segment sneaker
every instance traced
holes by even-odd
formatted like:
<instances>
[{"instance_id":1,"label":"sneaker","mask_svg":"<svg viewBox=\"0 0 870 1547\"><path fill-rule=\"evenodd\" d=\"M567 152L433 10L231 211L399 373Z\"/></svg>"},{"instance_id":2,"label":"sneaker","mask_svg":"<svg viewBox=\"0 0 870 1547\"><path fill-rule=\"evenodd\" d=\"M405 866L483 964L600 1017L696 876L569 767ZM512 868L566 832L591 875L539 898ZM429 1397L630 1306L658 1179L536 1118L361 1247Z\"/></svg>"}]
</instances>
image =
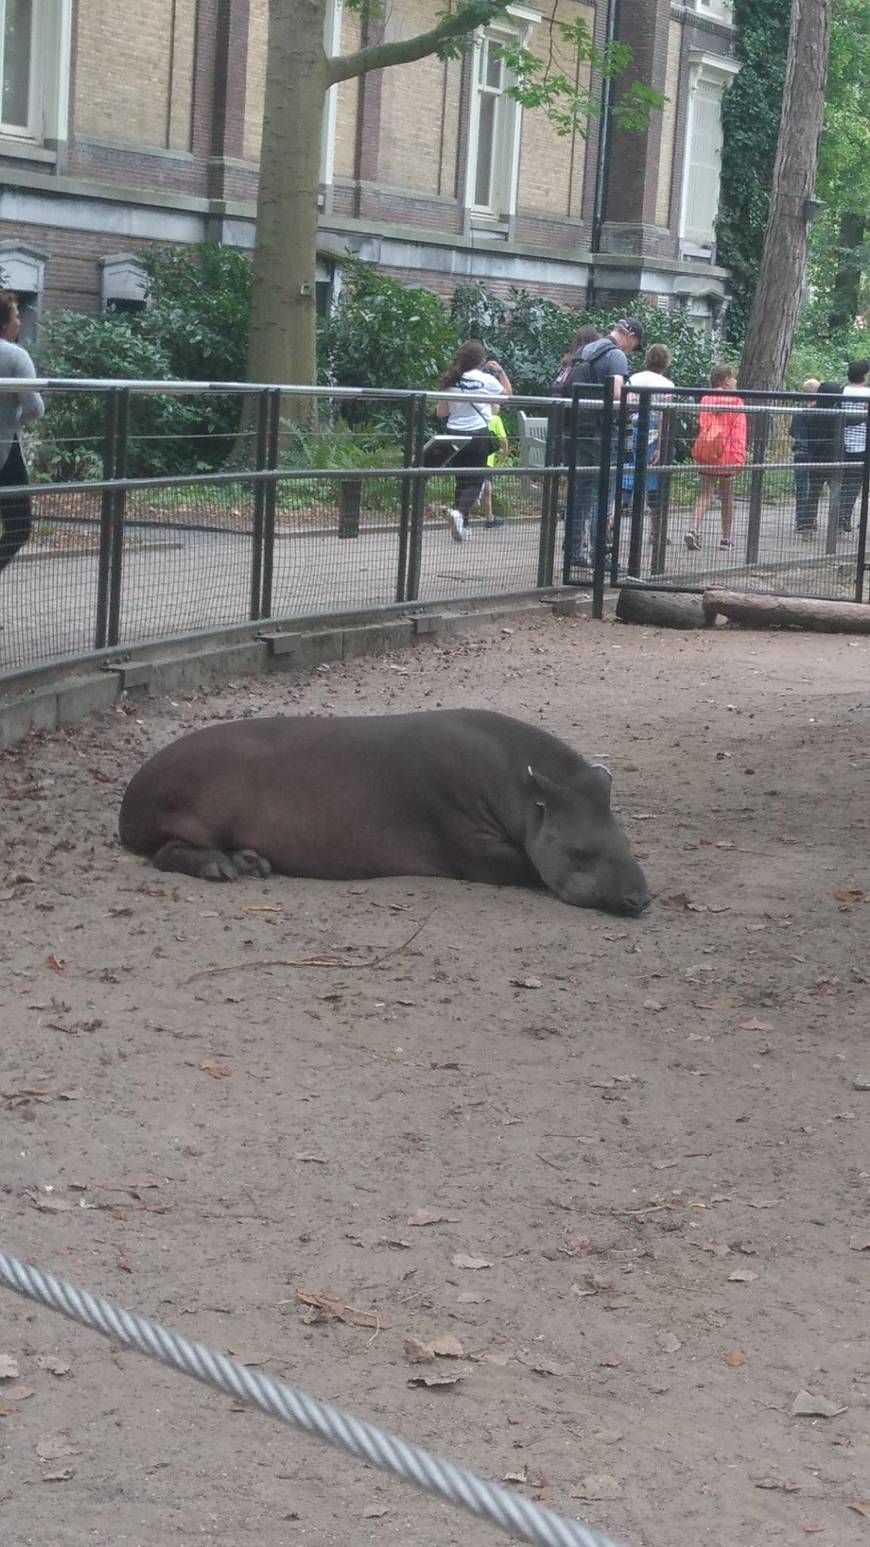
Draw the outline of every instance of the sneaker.
<instances>
[{"instance_id":1,"label":"sneaker","mask_svg":"<svg viewBox=\"0 0 870 1547\"><path fill-rule=\"evenodd\" d=\"M700 549L701 544L698 536L695 532L690 530L685 535L684 539L686 547L690 550L695 551Z\"/></svg>"},{"instance_id":2,"label":"sneaker","mask_svg":"<svg viewBox=\"0 0 870 1547\"><path fill-rule=\"evenodd\" d=\"M577 554L570 554L569 559L570 566L578 566L586 568L590 567L590 558L588 550L583 549Z\"/></svg>"},{"instance_id":3,"label":"sneaker","mask_svg":"<svg viewBox=\"0 0 870 1547\"><path fill-rule=\"evenodd\" d=\"M505 524L505 519L500 517L495 517L490 521L486 521L484 525L486 529L493 529L503 527Z\"/></svg>"},{"instance_id":4,"label":"sneaker","mask_svg":"<svg viewBox=\"0 0 870 1547\"><path fill-rule=\"evenodd\" d=\"M798 535L800 541L807 544L812 543L815 534L813 529L805 528L799 530Z\"/></svg>"},{"instance_id":5,"label":"sneaker","mask_svg":"<svg viewBox=\"0 0 870 1547\"><path fill-rule=\"evenodd\" d=\"M454 541L458 542L462 542L465 528L462 515L458 510L453 509L448 512L447 520L451 535Z\"/></svg>"},{"instance_id":6,"label":"sneaker","mask_svg":"<svg viewBox=\"0 0 870 1547\"><path fill-rule=\"evenodd\" d=\"M720 549L733 549L733 543L730 539L726 539L722 538L719 544Z\"/></svg>"},{"instance_id":7,"label":"sneaker","mask_svg":"<svg viewBox=\"0 0 870 1547\"><path fill-rule=\"evenodd\" d=\"M465 541L472 540L475 538L476 534L470 526L465 526L462 531L460 540Z\"/></svg>"}]
</instances>

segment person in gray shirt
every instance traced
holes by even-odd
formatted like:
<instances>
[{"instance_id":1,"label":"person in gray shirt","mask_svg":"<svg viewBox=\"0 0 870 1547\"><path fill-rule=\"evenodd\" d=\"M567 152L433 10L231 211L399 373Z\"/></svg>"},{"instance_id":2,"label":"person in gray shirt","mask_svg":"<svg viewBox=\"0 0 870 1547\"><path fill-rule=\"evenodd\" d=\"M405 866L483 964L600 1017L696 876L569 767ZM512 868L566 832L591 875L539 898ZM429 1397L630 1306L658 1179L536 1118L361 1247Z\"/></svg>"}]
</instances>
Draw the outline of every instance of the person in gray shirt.
<instances>
[{"instance_id":1,"label":"person in gray shirt","mask_svg":"<svg viewBox=\"0 0 870 1547\"><path fill-rule=\"evenodd\" d=\"M28 479L18 435L19 426L38 420L44 414L44 403L40 394L30 388L18 390L0 391L0 573L7 567L31 536L31 514L29 497L25 494L6 496L4 489L25 487ZM17 301L14 293L0 290L0 378L34 379L36 373L30 355L16 343L20 325Z\"/></svg>"}]
</instances>

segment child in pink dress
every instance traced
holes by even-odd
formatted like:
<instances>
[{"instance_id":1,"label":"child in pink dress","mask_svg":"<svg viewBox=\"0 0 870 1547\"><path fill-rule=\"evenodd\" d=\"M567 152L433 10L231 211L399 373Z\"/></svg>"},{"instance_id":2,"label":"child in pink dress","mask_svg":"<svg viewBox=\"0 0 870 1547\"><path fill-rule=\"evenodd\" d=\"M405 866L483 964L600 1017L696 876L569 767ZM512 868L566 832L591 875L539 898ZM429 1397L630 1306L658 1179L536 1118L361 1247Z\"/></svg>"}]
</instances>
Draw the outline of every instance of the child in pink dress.
<instances>
[{"instance_id":1,"label":"child in pink dress","mask_svg":"<svg viewBox=\"0 0 870 1547\"><path fill-rule=\"evenodd\" d=\"M701 409L709 409L700 413L697 446L702 439L708 440L708 449L703 462L699 462L700 488L693 508L690 527L685 536L685 545L692 550L700 549L700 525L711 504L718 482L721 504L721 530L720 549L732 548L733 496L736 468L745 462L747 438L746 414L732 410L743 406L743 400L732 392L738 383L733 365L724 362L712 366L710 384L716 395L704 395L700 401ZM713 405L732 411L710 412Z\"/></svg>"}]
</instances>

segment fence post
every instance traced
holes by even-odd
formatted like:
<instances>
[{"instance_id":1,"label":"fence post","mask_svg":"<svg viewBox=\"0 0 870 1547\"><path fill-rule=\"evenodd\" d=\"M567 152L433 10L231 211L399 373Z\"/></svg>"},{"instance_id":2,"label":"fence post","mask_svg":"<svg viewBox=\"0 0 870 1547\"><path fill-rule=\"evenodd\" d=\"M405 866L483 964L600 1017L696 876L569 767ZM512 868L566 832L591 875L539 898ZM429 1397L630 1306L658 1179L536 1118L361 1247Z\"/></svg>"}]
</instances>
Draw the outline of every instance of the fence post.
<instances>
[{"instance_id":1,"label":"fence post","mask_svg":"<svg viewBox=\"0 0 870 1547\"><path fill-rule=\"evenodd\" d=\"M607 525L610 531L611 541L605 544L605 552L610 561L607 567L609 584L614 587L618 582L620 536L622 519L624 473L626 458L626 443L629 430L628 394L623 390L618 401L614 406L615 430L612 434L611 455L614 441L616 452L612 493L612 514L609 510Z\"/></svg>"},{"instance_id":2,"label":"fence post","mask_svg":"<svg viewBox=\"0 0 870 1547\"><path fill-rule=\"evenodd\" d=\"M601 447L598 475L597 508L595 512L593 585L592 590L593 602L592 611L593 617L599 620L603 617L604 594L606 574L608 511L611 474L611 462L614 420L614 380L612 376L605 379L602 418Z\"/></svg>"},{"instance_id":3,"label":"fence post","mask_svg":"<svg viewBox=\"0 0 870 1547\"><path fill-rule=\"evenodd\" d=\"M581 388L578 384L573 387L569 417L567 456L567 482L562 574L562 584L569 584L571 577L571 550L575 535L574 529L577 474L577 452L579 433L579 403Z\"/></svg>"},{"instance_id":4,"label":"fence post","mask_svg":"<svg viewBox=\"0 0 870 1547\"><path fill-rule=\"evenodd\" d=\"M834 431L833 452L834 460L837 465L829 482L829 496L825 551L826 556L834 556L837 551L839 531L839 516L840 496L843 474L845 417L840 411L836 416Z\"/></svg>"},{"instance_id":5,"label":"fence post","mask_svg":"<svg viewBox=\"0 0 870 1547\"><path fill-rule=\"evenodd\" d=\"M406 588L405 600L412 601L418 599L421 573L423 527L425 508L426 478L416 476L412 481L412 488ZM413 466L422 468L426 431L427 404L425 396L417 394L414 402Z\"/></svg>"},{"instance_id":6,"label":"fence post","mask_svg":"<svg viewBox=\"0 0 870 1547\"><path fill-rule=\"evenodd\" d=\"M413 496L414 480L405 476L401 482L396 585L395 600L400 603L406 599L410 525ZM416 398L410 395L404 403L403 468L413 467L416 441L415 436L415 418Z\"/></svg>"},{"instance_id":7,"label":"fence post","mask_svg":"<svg viewBox=\"0 0 870 1547\"><path fill-rule=\"evenodd\" d=\"M561 402L556 402L548 416L548 424L542 497L542 513L538 557L537 586L541 588L554 585L555 552L560 474L558 469L562 462L564 407Z\"/></svg>"},{"instance_id":8,"label":"fence post","mask_svg":"<svg viewBox=\"0 0 870 1547\"><path fill-rule=\"evenodd\" d=\"M249 617L253 622L261 616L263 565L263 539L265 512L266 480L255 480L253 487L253 522L249 613ZM256 471L261 472L267 469L269 397L269 389L264 389L256 397L256 430L255 463Z\"/></svg>"},{"instance_id":9,"label":"fence post","mask_svg":"<svg viewBox=\"0 0 870 1547\"><path fill-rule=\"evenodd\" d=\"M746 552L746 563L750 565L757 563L759 551L763 502L766 450L770 424L770 415L760 406L753 426L752 449L752 464Z\"/></svg>"},{"instance_id":10,"label":"fence post","mask_svg":"<svg viewBox=\"0 0 870 1547\"><path fill-rule=\"evenodd\" d=\"M643 531L645 515L651 409L651 390L641 389L633 460L634 464L630 539L627 572L631 578L640 578L642 573ZM618 561L618 525L614 540L614 558ZM612 574L610 583L615 583L617 577Z\"/></svg>"},{"instance_id":11,"label":"fence post","mask_svg":"<svg viewBox=\"0 0 870 1547\"><path fill-rule=\"evenodd\" d=\"M864 601L864 590L868 517L868 503L870 503L870 403L869 401L865 418L865 442L862 473L862 482L859 512L858 543L856 559L855 586L855 600L860 603Z\"/></svg>"},{"instance_id":12,"label":"fence post","mask_svg":"<svg viewBox=\"0 0 870 1547\"><path fill-rule=\"evenodd\" d=\"M113 479L117 481L111 492L112 497L110 517L110 558L108 580L108 617L105 643L109 646L117 645L120 637L121 590L123 569L127 486L123 481L127 476L130 388L118 389L117 415L115 427Z\"/></svg>"},{"instance_id":13,"label":"fence post","mask_svg":"<svg viewBox=\"0 0 870 1547\"><path fill-rule=\"evenodd\" d=\"M269 388L268 393L268 409L266 414L265 467L270 476L264 480L262 560L262 591L259 614L260 619L272 616L272 599L274 567L275 526L277 495L277 468L280 426L281 395L279 389Z\"/></svg>"},{"instance_id":14,"label":"fence post","mask_svg":"<svg viewBox=\"0 0 870 1547\"><path fill-rule=\"evenodd\" d=\"M100 540L98 560L94 639L94 649L102 649L106 646L109 604L109 584L112 536L112 513L114 494L113 488L104 488L101 494ZM110 389L105 395L105 416L102 452L102 480L109 483L116 476L117 456L118 408L119 389Z\"/></svg>"},{"instance_id":15,"label":"fence post","mask_svg":"<svg viewBox=\"0 0 870 1547\"><path fill-rule=\"evenodd\" d=\"M652 577L664 573L667 541L672 473L667 471L658 473L657 505L653 506L652 533L652 552L650 570ZM672 396L662 411L662 420L659 435L659 451L658 466L669 468L673 465L673 458L676 444L677 418Z\"/></svg>"}]
</instances>

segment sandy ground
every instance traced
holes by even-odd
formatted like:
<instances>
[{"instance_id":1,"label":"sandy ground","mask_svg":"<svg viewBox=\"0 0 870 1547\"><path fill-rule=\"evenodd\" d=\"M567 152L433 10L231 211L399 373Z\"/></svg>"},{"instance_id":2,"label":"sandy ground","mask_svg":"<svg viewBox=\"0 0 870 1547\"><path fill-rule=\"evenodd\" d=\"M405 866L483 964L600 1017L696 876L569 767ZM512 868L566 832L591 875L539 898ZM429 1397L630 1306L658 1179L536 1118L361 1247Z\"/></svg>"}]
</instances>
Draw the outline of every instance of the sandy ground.
<instances>
[{"instance_id":1,"label":"sandy ground","mask_svg":"<svg viewBox=\"0 0 870 1547\"><path fill-rule=\"evenodd\" d=\"M1 755L2 1246L211 1343L635 1544L866 1543L870 1526L870 1104L867 759L869 643L721 631L680 636L575 619L421 646L415 653L132 707ZM265 712L376 712L469 703L537 720L613 766L622 814L658 899L640 923L569 910L549 896L408 878L353 885L274 880L219 887L161 875L117 848L114 822L123 785L147 752L209 719ZM0 1536L15 1547L239 1547L400 1542L406 1547L492 1542L491 1529L0 1291ZM463 1356L411 1364L404 1341L456 1338ZM344 1301L344 1320L305 1305L297 1291ZM434 1370L462 1378L441 1388L408 1384ZM802 1389L830 1416L791 1414ZM334 968L287 965L311 954L341 959Z\"/></svg>"}]
</instances>

